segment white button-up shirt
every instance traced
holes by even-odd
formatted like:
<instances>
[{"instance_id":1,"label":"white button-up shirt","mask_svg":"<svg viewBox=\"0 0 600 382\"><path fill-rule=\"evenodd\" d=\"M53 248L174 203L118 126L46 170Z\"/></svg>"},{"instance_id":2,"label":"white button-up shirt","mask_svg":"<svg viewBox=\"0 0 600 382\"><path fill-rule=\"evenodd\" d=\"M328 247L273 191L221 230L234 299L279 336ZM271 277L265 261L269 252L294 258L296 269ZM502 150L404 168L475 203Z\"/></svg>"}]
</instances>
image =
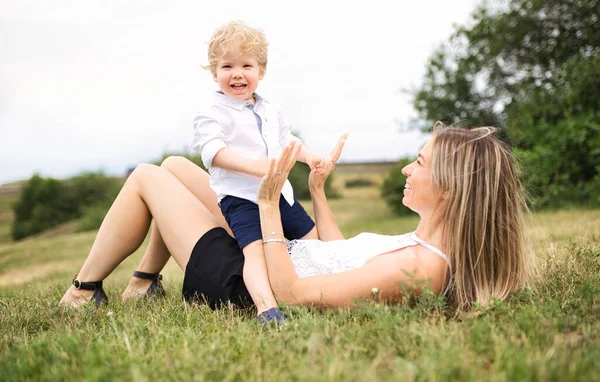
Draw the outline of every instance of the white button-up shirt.
<instances>
[{"instance_id":1,"label":"white button-up shirt","mask_svg":"<svg viewBox=\"0 0 600 382\"><path fill-rule=\"evenodd\" d=\"M219 202L227 195L235 196L257 203L257 192L260 181L259 177L239 172L231 171L212 166L213 159L220 150L226 147L239 154L250 159L278 158L282 150L290 141L299 139L291 134L288 124L281 110L278 106L255 94L256 98L256 105L248 101L239 101L226 96L220 92L215 92L214 101L205 111L200 111L194 120L194 131L191 147L200 153L203 162L210 174L210 186L217 194ZM287 179L281 193L292 206L294 202L293 190L291 185Z\"/></svg>"}]
</instances>

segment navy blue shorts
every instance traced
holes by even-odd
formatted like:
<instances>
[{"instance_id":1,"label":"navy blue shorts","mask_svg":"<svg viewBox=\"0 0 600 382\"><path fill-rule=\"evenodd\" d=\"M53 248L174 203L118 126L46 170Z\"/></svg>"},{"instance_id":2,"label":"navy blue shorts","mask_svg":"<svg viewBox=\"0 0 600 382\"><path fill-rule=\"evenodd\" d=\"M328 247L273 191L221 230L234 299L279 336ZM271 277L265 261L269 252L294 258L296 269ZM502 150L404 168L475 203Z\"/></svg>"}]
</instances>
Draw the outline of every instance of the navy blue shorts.
<instances>
[{"instance_id":1,"label":"navy blue shorts","mask_svg":"<svg viewBox=\"0 0 600 382\"><path fill-rule=\"evenodd\" d=\"M257 240L262 240L263 236L261 231L259 211L257 204L248 200L232 196L227 196L220 201L220 208L240 247L243 248L247 245ZM284 236L289 240L299 239L303 237L311 231L315 225L313 221L298 201L294 200L293 206L290 206L282 195L279 204L281 215Z\"/></svg>"}]
</instances>

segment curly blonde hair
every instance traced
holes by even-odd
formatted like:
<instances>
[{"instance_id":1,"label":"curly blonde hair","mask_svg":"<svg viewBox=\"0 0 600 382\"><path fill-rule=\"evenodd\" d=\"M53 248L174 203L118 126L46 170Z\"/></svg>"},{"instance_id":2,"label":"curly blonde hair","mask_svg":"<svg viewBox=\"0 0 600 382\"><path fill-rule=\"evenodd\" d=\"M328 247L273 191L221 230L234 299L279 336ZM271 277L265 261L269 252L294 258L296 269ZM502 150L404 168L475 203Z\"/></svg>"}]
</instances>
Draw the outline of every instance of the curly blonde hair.
<instances>
[{"instance_id":1,"label":"curly blonde hair","mask_svg":"<svg viewBox=\"0 0 600 382\"><path fill-rule=\"evenodd\" d=\"M236 20L223 25L214 31L210 39L208 49L208 58L209 64L203 68L210 70L214 77L216 73L216 67L218 60L226 54L234 43L243 53L252 53L256 55L262 74L266 71L268 51L268 43L264 32L260 29L251 27L241 21Z\"/></svg>"}]
</instances>

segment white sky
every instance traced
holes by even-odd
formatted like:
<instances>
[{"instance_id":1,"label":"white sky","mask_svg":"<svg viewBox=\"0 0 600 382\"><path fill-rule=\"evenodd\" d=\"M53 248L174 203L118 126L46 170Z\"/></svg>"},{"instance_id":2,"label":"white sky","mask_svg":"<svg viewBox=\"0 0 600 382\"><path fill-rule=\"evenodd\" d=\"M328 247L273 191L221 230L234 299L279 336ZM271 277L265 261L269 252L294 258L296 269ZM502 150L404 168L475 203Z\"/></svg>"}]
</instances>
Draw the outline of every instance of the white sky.
<instances>
[{"instance_id":1,"label":"white sky","mask_svg":"<svg viewBox=\"0 0 600 382\"><path fill-rule=\"evenodd\" d=\"M0 0L0 183L27 178L37 171L44 176L67 177L84 170L102 169L111 174L122 174L128 167L160 157L164 151L181 151L188 148L195 111L209 100L216 86L208 72L199 67L206 62L206 43L215 28L235 18L264 29L270 43L268 72L257 91L280 104L293 128L314 152L326 155L341 133L351 133L341 161L394 160L417 153L424 139L419 133L400 133L400 125L416 115L407 96L399 90L416 86L421 82L427 59L436 47L451 35L454 24L465 24L478 0L362 1L254 1L98 0Z\"/></svg>"}]
</instances>

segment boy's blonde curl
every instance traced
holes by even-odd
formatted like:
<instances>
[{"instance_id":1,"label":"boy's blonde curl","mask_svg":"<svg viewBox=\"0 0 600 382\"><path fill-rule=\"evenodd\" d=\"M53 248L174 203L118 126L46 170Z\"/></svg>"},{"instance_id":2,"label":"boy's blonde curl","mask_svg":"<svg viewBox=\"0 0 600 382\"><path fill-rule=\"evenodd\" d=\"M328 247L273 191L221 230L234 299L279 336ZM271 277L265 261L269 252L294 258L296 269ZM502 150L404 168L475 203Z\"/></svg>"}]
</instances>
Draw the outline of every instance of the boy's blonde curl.
<instances>
[{"instance_id":1,"label":"boy's blonde curl","mask_svg":"<svg viewBox=\"0 0 600 382\"><path fill-rule=\"evenodd\" d=\"M218 60L226 54L234 44L244 53L252 53L256 55L260 69L263 74L266 70L268 51L268 43L264 32L260 29L251 27L240 21L232 21L218 28L213 34L209 42L208 53L208 57L209 65L203 68L210 70L214 77L216 73L216 67Z\"/></svg>"}]
</instances>

